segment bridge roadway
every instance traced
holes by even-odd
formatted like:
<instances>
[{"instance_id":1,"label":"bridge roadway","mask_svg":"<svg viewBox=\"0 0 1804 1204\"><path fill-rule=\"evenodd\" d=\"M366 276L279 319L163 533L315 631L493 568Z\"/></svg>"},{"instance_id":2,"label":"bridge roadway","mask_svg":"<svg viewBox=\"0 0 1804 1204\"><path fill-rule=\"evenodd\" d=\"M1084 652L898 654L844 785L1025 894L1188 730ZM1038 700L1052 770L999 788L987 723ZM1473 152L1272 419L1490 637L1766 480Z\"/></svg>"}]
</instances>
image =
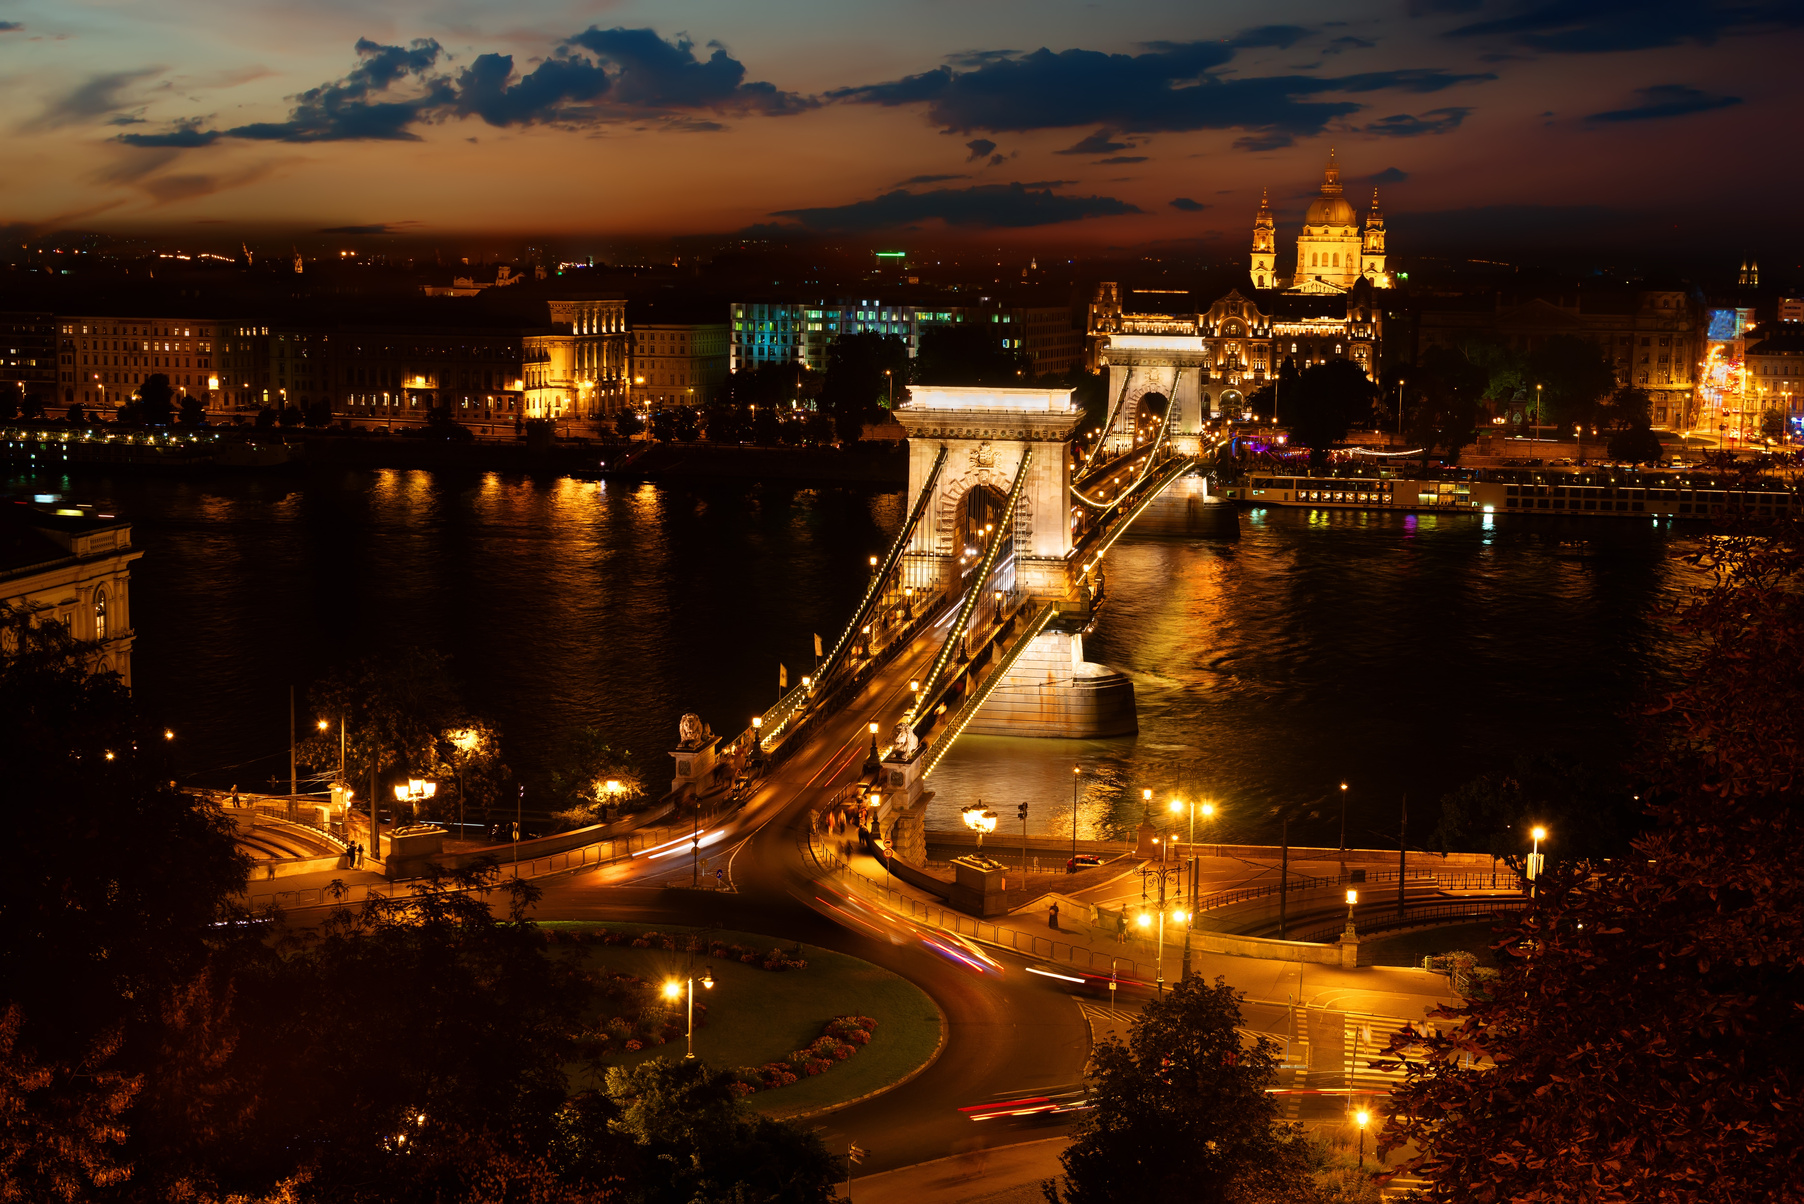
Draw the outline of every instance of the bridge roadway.
<instances>
[{"instance_id":1,"label":"bridge roadway","mask_svg":"<svg viewBox=\"0 0 1804 1204\"><path fill-rule=\"evenodd\" d=\"M724 827L704 830L709 876L725 860L732 891L681 890L693 873L687 841L663 859L646 858L544 882L537 919L606 920L723 926L814 944L872 961L916 983L938 1004L946 1023L942 1049L931 1065L904 1086L828 1114L818 1122L831 1149L842 1152L853 1141L871 1153L859 1169L862 1175L947 1156L959 1142L978 1136L977 1127L956 1109L995 1098L1009 1098L1078 1083L1090 1046L1089 1023L1073 1000L1026 975L1020 958L1000 957L1009 972L984 976L952 964L920 945L881 941L829 918L827 902L836 896L809 876L804 847L808 811L860 774L871 744L866 724L875 718L886 732L906 706L908 681L921 675L938 649L938 639L918 639L760 783L752 798ZM1043 1125L983 1132L992 1145L1044 1138L1064 1127Z\"/></svg>"}]
</instances>

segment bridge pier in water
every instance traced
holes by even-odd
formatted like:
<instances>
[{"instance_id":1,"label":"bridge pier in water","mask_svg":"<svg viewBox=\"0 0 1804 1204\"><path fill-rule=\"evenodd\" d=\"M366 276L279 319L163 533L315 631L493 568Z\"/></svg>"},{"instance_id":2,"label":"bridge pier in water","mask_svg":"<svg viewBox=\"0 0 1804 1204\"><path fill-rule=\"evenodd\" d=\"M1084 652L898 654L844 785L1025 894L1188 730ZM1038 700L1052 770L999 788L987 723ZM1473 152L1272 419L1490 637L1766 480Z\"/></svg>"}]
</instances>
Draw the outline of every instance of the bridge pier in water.
<instances>
[{"instance_id":1,"label":"bridge pier in water","mask_svg":"<svg viewBox=\"0 0 1804 1204\"><path fill-rule=\"evenodd\" d=\"M924 521L917 526L904 557L903 584L920 591L987 589L992 597L980 599L967 642L984 633L984 625L1027 599L1063 601L1060 620L1033 636L961 731L982 734L1072 738L1131 734L1137 730L1132 682L1124 675L1083 659L1082 628L1091 618L1089 569L1078 561L1073 535L1071 488L1074 465L1070 442L1084 418L1068 390L928 387L914 387L909 403L896 409L895 416L910 434L910 504L931 488ZM1011 534L989 582L973 581L988 528L1007 529ZM1026 453L1033 452L1011 516L1002 513ZM937 474L933 470L943 447L947 454Z\"/></svg>"}]
</instances>

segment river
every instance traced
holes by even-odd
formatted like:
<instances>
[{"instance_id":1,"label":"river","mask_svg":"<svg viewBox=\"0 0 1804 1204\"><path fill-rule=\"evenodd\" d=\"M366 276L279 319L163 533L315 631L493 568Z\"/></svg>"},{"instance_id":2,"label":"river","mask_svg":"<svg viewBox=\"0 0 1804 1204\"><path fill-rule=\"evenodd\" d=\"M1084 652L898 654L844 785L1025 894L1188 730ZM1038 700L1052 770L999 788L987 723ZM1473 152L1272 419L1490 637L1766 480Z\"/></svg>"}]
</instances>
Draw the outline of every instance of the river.
<instances>
[{"instance_id":1,"label":"river","mask_svg":"<svg viewBox=\"0 0 1804 1204\"><path fill-rule=\"evenodd\" d=\"M707 487L609 483L474 472L315 470L294 477L166 479L125 475L11 481L12 489L52 490L130 519L144 556L133 568L134 687L149 711L178 732L178 767L204 783L258 785L286 772L288 697L338 662L384 646L411 642L448 652L469 706L501 729L510 761L529 767L572 727L590 724L633 753L650 783L667 779L679 715L693 709L720 732L736 732L776 697L779 663L796 679L812 665L812 634L830 642L859 598L868 561L903 518L901 493L731 484ZM1400 799L1410 797L1413 840L1425 836L1441 794L1533 747L1615 758L1627 750L1622 717L1670 654L1662 615L1686 580L1677 554L1693 533L1639 521L1269 511L1244 514L1238 540L1125 539L1109 556L1107 603L1086 655L1127 672L1137 685L1139 736L1097 742L966 737L931 779L930 827L956 827L958 807L981 798L1016 832L1015 804L1029 802L1031 831L1070 832L1074 776L1080 835L1117 835L1139 820L1141 790L1213 801L1222 813L1207 831L1226 840L1270 836L1274 806L1316 801L1292 839L1335 841L1345 780L1351 845L1393 842Z\"/></svg>"}]
</instances>

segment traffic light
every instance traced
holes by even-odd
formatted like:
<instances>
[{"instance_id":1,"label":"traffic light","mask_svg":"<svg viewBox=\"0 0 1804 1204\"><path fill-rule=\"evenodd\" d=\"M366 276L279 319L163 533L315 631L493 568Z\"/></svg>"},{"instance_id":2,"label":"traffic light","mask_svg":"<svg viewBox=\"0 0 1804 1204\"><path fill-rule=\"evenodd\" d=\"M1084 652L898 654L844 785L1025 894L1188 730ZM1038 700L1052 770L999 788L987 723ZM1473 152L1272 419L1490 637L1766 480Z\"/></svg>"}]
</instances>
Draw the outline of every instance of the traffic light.
<instances>
[{"instance_id":1,"label":"traffic light","mask_svg":"<svg viewBox=\"0 0 1804 1204\"><path fill-rule=\"evenodd\" d=\"M1018 814L1020 819L1025 822L1028 816L1028 804L1023 802L1018 805Z\"/></svg>"}]
</instances>

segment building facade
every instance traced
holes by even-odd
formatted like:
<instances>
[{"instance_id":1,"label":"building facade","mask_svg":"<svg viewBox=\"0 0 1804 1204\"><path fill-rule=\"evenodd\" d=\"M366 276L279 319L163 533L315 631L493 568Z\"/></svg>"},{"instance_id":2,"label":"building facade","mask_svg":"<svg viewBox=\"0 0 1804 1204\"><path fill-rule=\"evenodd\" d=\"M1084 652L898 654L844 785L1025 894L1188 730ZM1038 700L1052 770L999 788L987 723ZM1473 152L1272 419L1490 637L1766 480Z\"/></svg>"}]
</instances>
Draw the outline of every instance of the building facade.
<instances>
[{"instance_id":1,"label":"building facade","mask_svg":"<svg viewBox=\"0 0 1804 1204\"><path fill-rule=\"evenodd\" d=\"M674 405L707 405L718 399L727 377L731 356L729 323L648 322L635 324L632 331L632 399L635 407L644 410Z\"/></svg>"},{"instance_id":2,"label":"building facade","mask_svg":"<svg viewBox=\"0 0 1804 1204\"><path fill-rule=\"evenodd\" d=\"M132 400L146 378L159 373L166 375L177 395L193 396L212 408L222 387L221 349L230 326L211 318L161 318L138 316L66 316L55 319L59 343L57 373L62 403L112 411Z\"/></svg>"},{"instance_id":3,"label":"building facade","mask_svg":"<svg viewBox=\"0 0 1804 1204\"><path fill-rule=\"evenodd\" d=\"M1085 334L1070 305L1048 305L1002 298L980 297L971 303L900 303L861 298L838 301L739 303L732 304L730 370L737 371L767 363L798 361L812 370L825 371L829 346L841 335L872 333L902 338L912 359L918 352L922 333L938 325L983 323L992 327L1000 348L1026 355L1033 362L1035 375L1057 375L1077 369L1085 359Z\"/></svg>"},{"instance_id":4,"label":"building facade","mask_svg":"<svg viewBox=\"0 0 1804 1204\"><path fill-rule=\"evenodd\" d=\"M63 622L74 638L92 648L94 670L118 673L126 687L131 684L133 634L129 582L131 563L143 554L131 546L131 524L79 508L0 505L0 605L35 618Z\"/></svg>"},{"instance_id":5,"label":"building facade","mask_svg":"<svg viewBox=\"0 0 1804 1204\"><path fill-rule=\"evenodd\" d=\"M1385 228L1376 188L1362 230L1359 215L1344 197L1338 168L1332 148L1318 196L1309 205L1297 240L1294 270L1287 276L1279 275L1276 259L1276 230L1267 195L1263 190L1253 229L1249 274L1256 290L1283 288L1305 293L1347 292L1362 280L1374 287L1387 288L1394 283L1386 268Z\"/></svg>"},{"instance_id":6,"label":"building facade","mask_svg":"<svg viewBox=\"0 0 1804 1204\"><path fill-rule=\"evenodd\" d=\"M55 316L47 312L0 312L0 387L13 391L18 398L29 404L51 407L59 400L60 370L59 331Z\"/></svg>"},{"instance_id":7,"label":"building facade","mask_svg":"<svg viewBox=\"0 0 1804 1204\"><path fill-rule=\"evenodd\" d=\"M1789 440L1798 436L1804 426L1804 331L1783 329L1790 323L1783 323L1770 333L1754 332L1749 336L1754 340L1747 346L1745 364L1746 373L1745 388L1754 412L1760 416L1760 424L1753 429L1764 432L1766 412L1775 411L1783 416L1785 437Z\"/></svg>"},{"instance_id":8,"label":"building facade","mask_svg":"<svg viewBox=\"0 0 1804 1204\"><path fill-rule=\"evenodd\" d=\"M1417 353L1433 344L1453 348L1474 341L1489 341L1528 355L1555 337L1572 336L1594 343L1615 372L1618 383L1636 385L1649 391L1654 425L1676 429L1702 429L1708 408L1699 397L1699 369L1709 357L1705 335L1707 316L1699 300L1686 289L1677 286L1663 288L1574 290L1541 296L1510 296L1500 293L1423 304L1417 316Z\"/></svg>"}]
</instances>

